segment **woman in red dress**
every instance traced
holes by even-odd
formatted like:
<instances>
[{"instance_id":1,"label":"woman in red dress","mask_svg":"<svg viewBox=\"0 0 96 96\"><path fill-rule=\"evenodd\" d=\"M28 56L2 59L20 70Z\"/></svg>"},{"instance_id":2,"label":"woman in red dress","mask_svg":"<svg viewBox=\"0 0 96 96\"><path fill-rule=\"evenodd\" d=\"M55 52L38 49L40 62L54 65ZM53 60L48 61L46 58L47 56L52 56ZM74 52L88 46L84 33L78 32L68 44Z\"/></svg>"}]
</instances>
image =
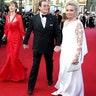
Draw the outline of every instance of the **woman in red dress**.
<instances>
[{"instance_id":1,"label":"woman in red dress","mask_svg":"<svg viewBox=\"0 0 96 96\"><path fill-rule=\"evenodd\" d=\"M3 38L6 37L7 37L7 58L6 62L3 67L0 71L0 80L4 80L17 81L24 80L26 77L26 69L22 64L19 59L19 51L22 38L24 39L25 34L23 25L22 18L19 14L16 14L17 4L16 2L12 1L11 0L9 7L10 14L6 16L6 21L4 30L4 34Z\"/></svg>"}]
</instances>

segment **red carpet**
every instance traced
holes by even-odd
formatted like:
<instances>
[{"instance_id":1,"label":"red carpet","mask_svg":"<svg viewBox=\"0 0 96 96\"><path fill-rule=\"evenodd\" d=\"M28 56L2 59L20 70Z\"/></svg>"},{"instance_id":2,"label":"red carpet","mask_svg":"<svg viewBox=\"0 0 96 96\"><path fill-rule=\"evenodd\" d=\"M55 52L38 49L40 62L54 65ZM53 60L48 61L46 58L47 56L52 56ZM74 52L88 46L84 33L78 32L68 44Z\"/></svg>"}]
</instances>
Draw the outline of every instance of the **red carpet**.
<instances>
[{"instance_id":1,"label":"red carpet","mask_svg":"<svg viewBox=\"0 0 96 96\"><path fill-rule=\"evenodd\" d=\"M87 40L88 46L88 52L89 52L85 57L85 58L82 68L83 66L84 87L85 85L85 95L83 96L96 96L96 87L95 89L96 83L96 62L95 64L96 60L96 29L85 29L86 33ZM30 96L51 96L50 94L55 90L54 86L56 82L58 74L59 60L59 53L54 53L54 71L53 75L54 83L52 86L48 86L47 83L46 75L45 62L43 57L40 65L40 67L38 77L35 89L33 95ZM26 80L22 82L0 82L0 96L29 96L27 93L27 84L28 80ZM28 69L28 76L32 65L32 37L33 37L32 35L29 41L29 48L28 50L24 50L22 47L22 45L21 43L20 58L21 60L25 67L26 66ZM6 57L6 46L2 46L0 49L0 70L3 65L5 61ZM69 95L71 96L71 94Z\"/></svg>"}]
</instances>

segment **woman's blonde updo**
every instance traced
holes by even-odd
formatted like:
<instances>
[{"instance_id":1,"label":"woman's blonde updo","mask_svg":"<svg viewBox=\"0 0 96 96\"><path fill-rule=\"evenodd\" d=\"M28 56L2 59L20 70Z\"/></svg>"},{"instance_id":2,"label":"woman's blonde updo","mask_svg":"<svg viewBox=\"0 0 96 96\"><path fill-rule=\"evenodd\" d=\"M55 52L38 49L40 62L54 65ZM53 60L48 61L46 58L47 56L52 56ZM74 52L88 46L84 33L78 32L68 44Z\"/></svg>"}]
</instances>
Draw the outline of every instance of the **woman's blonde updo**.
<instances>
[{"instance_id":1,"label":"woman's blonde updo","mask_svg":"<svg viewBox=\"0 0 96 96\"><path fill-rule=\"evenodd\" d=\"M78 16L79 12L79 6L78 2L74 0L69 0L71 1L67 2L66 7L69 5L74 6L76 12L76 16Z\"/></svg>"}]
</instances>

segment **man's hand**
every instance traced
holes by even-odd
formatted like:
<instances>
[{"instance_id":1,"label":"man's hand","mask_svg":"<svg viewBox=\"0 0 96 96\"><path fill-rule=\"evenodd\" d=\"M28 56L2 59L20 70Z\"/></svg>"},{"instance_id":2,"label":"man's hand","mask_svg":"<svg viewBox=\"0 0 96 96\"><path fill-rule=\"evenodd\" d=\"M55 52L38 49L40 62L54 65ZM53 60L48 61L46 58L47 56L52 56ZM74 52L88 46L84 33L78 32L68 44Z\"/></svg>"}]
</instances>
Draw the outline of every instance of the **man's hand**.
<instances>
[{"instance_id":1,"label":"man's hand","mask_svg":"<svg viewBox=\"0 0 96 96\"><path fill-rule=\"evenodd\" d=\"M23 43L23 48L26 49L30 48L29 47L28 45L24 44Z\"/></svg>"},{"instance_id":2,"label":"man's hand","mask_svg":"<svg viewBox=\"0 0 96 96\"><path fill-rule=\"evenodd\" d=\"M59 52L61 50L61 46L55 46L54 50L55 52Z\"/></svg>"}]
</instances>

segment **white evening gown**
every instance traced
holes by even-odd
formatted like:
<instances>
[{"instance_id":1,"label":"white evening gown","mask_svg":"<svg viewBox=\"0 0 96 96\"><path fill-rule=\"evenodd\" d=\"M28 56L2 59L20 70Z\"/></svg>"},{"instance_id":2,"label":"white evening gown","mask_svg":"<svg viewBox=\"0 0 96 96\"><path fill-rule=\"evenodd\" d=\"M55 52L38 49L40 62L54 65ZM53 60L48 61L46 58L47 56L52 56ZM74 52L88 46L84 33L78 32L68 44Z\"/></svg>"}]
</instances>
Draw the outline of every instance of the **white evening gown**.
<instances>
[{"instance_id":1,"label":"white evening gown","mask_svg":"<svg viewBox=\"0 0 96 96\"><path fill-rule=\"evenodd\" d=\"M65 26L66 22L64 23L63 32L62 30L63 36L63 38L61 47L60 62L60 66L58 80L55 86L57 89L57 93L62 95L63 96L84 96L84 88L82 74L81 66L83 62L83 58L84 56L87 52L87 48L85 35L83 27L81 28L83 29L78 29L78 30L83 32L82 50L79 57L79 61L80 69L76 71L70 72L68 72L68 69L76 53L77 44L77 40L75 30L76 30L76 26L79 22L80 24L82 23L78 20L76 20Z\"/></svg>"}]
</instances>

